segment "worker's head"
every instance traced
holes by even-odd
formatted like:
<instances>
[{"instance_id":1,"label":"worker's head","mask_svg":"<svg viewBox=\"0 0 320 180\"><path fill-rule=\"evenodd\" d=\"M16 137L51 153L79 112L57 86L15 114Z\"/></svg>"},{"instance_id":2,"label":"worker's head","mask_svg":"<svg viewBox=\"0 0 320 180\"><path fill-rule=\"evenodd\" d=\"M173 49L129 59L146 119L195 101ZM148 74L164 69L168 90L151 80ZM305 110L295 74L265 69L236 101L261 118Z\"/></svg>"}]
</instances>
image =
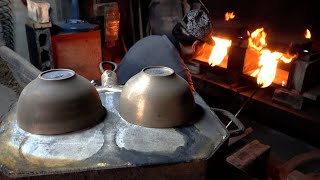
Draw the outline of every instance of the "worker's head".
<instances>
[{"instance_id":1,"label":"worker's head","mask_svg":"<svg viewBox=\"0 0 320 180\"><path fill-rule=\"evenodd\" d=\"M206 43L213 46L214 42L212 38L212 25L210 20L207 14L202 10L198 9L194 9L189 11L185 16L181 22L177 23L173 29L172 33L179 43L181 48L181 54L183 58L187 60L189 59L193 59L201 54L203 49L204 44Z\"/></svg>"}]
</instances>

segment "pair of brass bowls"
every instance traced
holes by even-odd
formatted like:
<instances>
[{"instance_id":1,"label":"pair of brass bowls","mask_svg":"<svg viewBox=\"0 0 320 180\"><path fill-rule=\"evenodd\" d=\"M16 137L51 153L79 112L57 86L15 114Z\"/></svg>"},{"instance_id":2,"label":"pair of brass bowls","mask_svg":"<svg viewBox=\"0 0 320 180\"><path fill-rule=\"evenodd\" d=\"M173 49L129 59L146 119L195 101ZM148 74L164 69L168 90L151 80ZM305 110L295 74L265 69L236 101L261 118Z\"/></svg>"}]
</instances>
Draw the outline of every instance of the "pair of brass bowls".
<instances>
[{"instance_id":1,"label":"pair of brass bowls","mask_svg":"<svg viewBox=\"0 0 320 180\"><path fill-rule=\"evenodd\" d=\"M28 132L35 134L43 134L48 135L61 134L88 128L102 121L107 113L101 102L99 95L95 87L85 78L68 69L53 69L42 73L24 88L19 98L17 108L17 119L19 127ZM123 119L131 123L145 127L160 128L168 128L178 126L192 120L195 107L195 102L193 94L187 82L170 68L159 66L154 67L148 67L128 80L128 82L123 87L119 101L119 112Z\"/></svg>"}]
</instances>

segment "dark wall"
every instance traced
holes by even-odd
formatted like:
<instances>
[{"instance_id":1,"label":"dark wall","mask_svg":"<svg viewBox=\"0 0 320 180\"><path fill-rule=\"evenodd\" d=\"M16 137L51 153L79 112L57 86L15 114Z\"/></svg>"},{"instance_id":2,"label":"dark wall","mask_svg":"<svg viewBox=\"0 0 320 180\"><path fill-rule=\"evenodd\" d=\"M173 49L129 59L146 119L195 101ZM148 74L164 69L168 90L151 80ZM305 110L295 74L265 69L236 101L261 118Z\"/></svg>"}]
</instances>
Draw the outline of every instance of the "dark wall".
<instances>
[{"instance_id":1,"label":"dark wall","mask_svg":"<svg viewBox=\"0 0 320 180\"><path fill-rule=\"evenodd\" d=\"M276 32L282 32L286 35L288 33L294 33L303 34L307 28L311 31L313 39L319 42L320 30L320 11L316 1L307 0L303 1L283 0L241 0L243 1L235 0L201 0L207 7L210 11L210 15L214 18L212 19L215 20L223 19L225 12L229 11L233 11L236 16L234 20L237 21L248 23L252 26L264 26L268 27L271 31Z\"/></svg>"},{"instance_id":2,"label":"dark wall","mask_svg":"<svg viewBox=\"0 0 320 180\"><path fill-rule=\"evenodd\" d=\"M311 26L316 26L320 27L320 12L318 6L316 5L317 1L313 1L307 0L303 1L283 0L244 0L241 1L237 0L221 0L217 1L203 0L203 2L211 12L209 13L216 18L223 18L226 11L234 11L237 19L255 21L260 21L271 22L277 26L284 26L288 28L294 27L297 28L305 28Z\"/></svg>"},{"instance_id":3,"label":"dark wall","mask_svg":"<svg viewBox=\"0 0 320 180\"><path fill-rule=\"evenodd\" d=\"M302 36L307 28L311 30L314 43L320 42L320 9L317 5L317 1L305 0L306 1L286 0L212 0L202 0L202 1L210 11L210 15L213 19L213 22L224 19L224 14L228 11L234 11L236 16L234 20L241 23L246 24L254 29L262 26L268 28L268 30L275 33L282 32L283 35L287 35L291 33L298 34L298 36ZM115 1L119 3L121 18L120 30L124 37L128 47L129 47L134 43L132 38L133 34L130 18L129 1L125 0L104 0L110 2ZM143 22L144 36L146 35L146 28L148 17L148 7L151 0L141 0L142 18ZM138 0L134 0L132 1L134 12L134 23L136 40L139 40L138 19ZM196 0L188 0L189 3L196 2ZM85 10L88 11L88 5L84 5ZM267 34L270 38L273 34L273 33ZM89 0L91 3L93 0Z\"/></svg>"},{"instance_id":4,"label":"dark wall","mask_svg":"<svg viewBox=\"0 0 320 180\"><path fill-rule=\"evenodd\" d=\"M244 24L248 27L253 27L253 29L260 27L264 27L269 30L270 34L267 36L278 38L279 34L284 36L293 35L293 39L300 36L302 39L307 28L311 31L315 43L320 42L320 8L318 8L317 1L305 0L306 1L286 0L218 0L202 0L203 4L209 9L213 22L224 20L224 16L226 12L233 11L237 17L233 20ZM198 0L188 0L189 4ZM146 3L149 1L143 0L141 1ZM147 6L143 7L147 9Z\"/></svg>"}]
</instances>

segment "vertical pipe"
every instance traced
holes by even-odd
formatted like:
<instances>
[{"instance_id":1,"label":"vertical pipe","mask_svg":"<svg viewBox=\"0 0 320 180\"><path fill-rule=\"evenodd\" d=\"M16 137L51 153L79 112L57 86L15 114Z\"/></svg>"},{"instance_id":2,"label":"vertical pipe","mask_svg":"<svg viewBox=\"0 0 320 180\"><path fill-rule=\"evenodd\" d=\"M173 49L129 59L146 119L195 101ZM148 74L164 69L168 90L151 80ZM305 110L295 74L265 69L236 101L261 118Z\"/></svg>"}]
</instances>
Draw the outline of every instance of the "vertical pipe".
<instances>
[{"instance_id":1,"label":"vertical pipe","mask_svg":"<svg viewBox=\"0 0 320 180\"><path fill-rule=\"evenodd\" d=\"M79 19L79 5L78 0L72 0L72 8L73 18L75 19Z\"/></svg>"},{"instance_id":2,"label":"vertical pipe","mask_svg":"<svg viewBox=\"0 0 320 180\"><path fill-rule=\"evenodd\" d=\"M136 42L135 33L134 20L133 5L132 1L134 0L129 0L129 4L130 16L130 21L132 33L133 37L132 36L133 40L133 44L134 43Z\"/></svg>"},{"instance_id":3,"label":"vertical pipe","mask_svg":"<svg viewBox=\"0 0 320 180\"><path fill-rule=\"evenodd\" d=\"M141 0L138 0L138 4L139 12L138 10L139 16L139 29L140 39L144 38L143 37L143 31L142 20L141 5Z\"/></svg>"}]
</instances>

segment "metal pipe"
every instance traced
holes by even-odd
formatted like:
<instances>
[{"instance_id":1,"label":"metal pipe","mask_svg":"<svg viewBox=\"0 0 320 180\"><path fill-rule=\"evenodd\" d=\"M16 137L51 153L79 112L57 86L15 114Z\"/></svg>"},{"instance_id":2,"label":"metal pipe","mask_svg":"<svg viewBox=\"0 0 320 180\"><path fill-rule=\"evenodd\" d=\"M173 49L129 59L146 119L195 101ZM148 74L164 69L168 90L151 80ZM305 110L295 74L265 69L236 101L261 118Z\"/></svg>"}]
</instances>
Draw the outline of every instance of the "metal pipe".
<instances>
[{"instance_id":1,"label":"metal pipe","mask_svg":"<svg viewBox=\"0 0 320 180\"><path fill-rule=\"evenodd\" d=\"M73 18L75 19L79 19L79 5L78 0L72 0L72 8Z\"/></svg>"},{"instance_id":2,"label":"metal pipe","mask_svg":"<svg viewBox=\"0 0 320 180\"><path fill-rule=\"evenodd\" d=\"M143 37L143 28L142 21L141 6L141 0L138 0L138 6L139 12L138 10L139 18L139 29L140 39L144 38Z\"/></svg>"},{"instance_id":3,"label":"metal pipe","mask_svg":"<svg viewBox=\"0 0 320 180\"><path fill-rule=\"evenodd\" d=\"M134 43L136 42L135 33L134 20L133 5L132 1L134 0L129 0L129 4L130 16L130 21L132 33L133 44Z\"/></svg>"},{"instance_id":4,"label":"metal pipe","mask_svg":"<svg viewBox=\"0 0 320 180\"><path fill-rule=\"evenodd\" d=\"M120 35L123 46L125 53L129 52L128 51L125 41L122 34Z\"/></svg>"}]
</instances>

